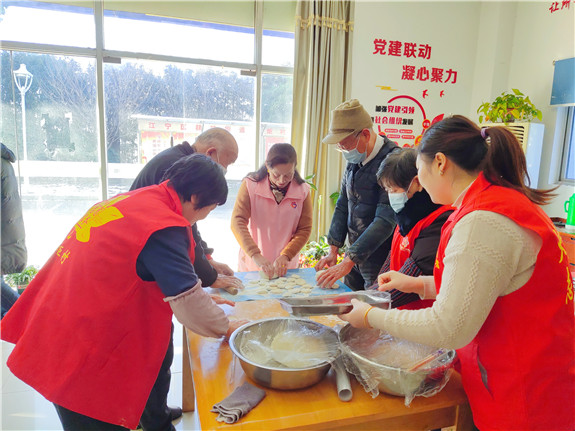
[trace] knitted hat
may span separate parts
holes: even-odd
[[[331,113],[331,120],[328,135],[323,138],[322,142],[328,144],[337,144],[353,133],[368,128],[372,128],[373,124],[371,117],[357,99],[352,99],[337,106]]]

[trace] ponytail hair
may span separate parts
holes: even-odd
[[[433,124],[424,134],[418,147],[418,154],[429,160],[433,159],[437,153],[441,152],[451,161],[470,174],[475,174],[482,172],[490,183],[519,191],[536,204],[541,205],[547,204],[555,196],[552,192],[556,189],[544,190],[532,188],[525,184],[525,178],[531,183],[528,175],[525,155],[514,134],[504,127],[492,127],[480,129],[475,123],[463,116],[456,115]]]
[[[265,163],[256,171],[249,173],[245,176],[255,182],[259,182],[268,177],[268,169],[280,164],[293,164],[297,167],[297,154],[294,147],[288,143],[276,143],[271,146],[268,152]],[[296,168],[293,176],[297,184],[303,184],[305,181],[300,175]]]

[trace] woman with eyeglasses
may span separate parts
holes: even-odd
[[[394,288],[407,292],[416,292],[435,300],[432,307],[419,310],[388,310],[374,309],[364,302],[353,300],[354,310],[340,317],[357,327],[371,327],[386,331],[393,336],[428,345],[456,349],[463,386],[469,399],[475,425],[481,430],[575,430],[575,331],[573,283],[565,250],[560,237],[549,217],[539,206],[549,203],[553,196],[551,191],[532,188],[525,181],[527,174],[525,154],[515,136],[504,127],[481,128],[465,117],[455,116],[435,123],[424,134],[418,149],[418,177],[434,202],[457,207],[443,227],[433,277],[414,277],[392,272],[379,276],[380,290]]]
[[[232,215],[231,228],[240,246],[238,271],[256,271],[261,270],[270,278],[285,276],[287,269],[298,268],[300,251],[309,239],[312,226],[312,204],[309,185],[304,181],[296,170],[297,156],[295,149],[288,143],[277,143],[270,148],[265,162],[260,169],[247,175],[240,186]]]
[[[382,162],[376,175],[379,184],[388,194],[390,205],[395,213],[397,224],[388,256],[380,272],[396,271],[411,276],[432,275],[442,228],[449,216],[453,212],[453,208],[448,205],[435,204],[420,183],[416,165],[417,151],[412,148],[402,148],[388,155]],[[413,309],[425,308],[432,305],[433,300],[424,300],[416,293],[407,293],[394,289],[391,292],[392,308]]]

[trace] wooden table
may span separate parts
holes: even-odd
[[[216,421],[216,413],[209,412],[213,405],[222,400],[247,379],[238,360],[232,353],[226,340],[202,337],[189,331],[184,331],[184,349],[183,390],[183,406],[185,411],[194,410],[194,388],[197,401],[197,412],[202,430],[232,429],[255,430],[298,430],[309,429],[318,430],[371,429],[406,430],[428,430],[452,426],[457,430],[472,430],[471,412],[458,374],[454,372],[448,384],[440,393],[430,398],[416,397],[408,408],[404,404],[404,398],[381,394],[374,400],[352,376],[353,399],[349,402],[341,402],[337,396],[335,376],[332,371],[319,383],[309,388],[292,391],[282,391],[265,388],[266,396],[258,406],[233,425],[224,424]],[[261,300],[237,303],[235,307],[224,306],[231,318],[247,318],[253,320],[262,318],[287,315],[276,300]],[[334,316],[322,316],[312,319],[330,326],[343,322]]]

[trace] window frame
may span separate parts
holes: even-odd
[[[108,164],[105,127],[106,129],[104,102],[104,63],[119,63],[122,59],[153,60],[168,62],[240,69],[247,75],[255,76],[256,95],[255,124],[256,130],[261,130],[262,73],[272,73],[293,76],[294,67],[266,65],[262,64],[262,54],[264,7],[263,2],[254,0],[254,30],[255,34],[254,53],[254,63],[241,63],[155,54],[140,53],[105,49],[104,42],[104,9],[102,1],[94,1],[94,11],[96,48],[89,48],[2,40],[2,49],[6,51],[34,52],[42,54],[82,56],[96,59],[96,68],[98,139],[101,168],[101,176],[102,200],[109,199],[108,186]],[[262,144],[260,134],[256,134],[255,166],[259,166],[263,161],[261,148]]]
[[[565,108],[566,109],[565,130],[562,148],[559,181],[564,184],[575,185],[575,178],[567,178],[567,174],[570,151],[575,151],[575,106],[570,106]]]

